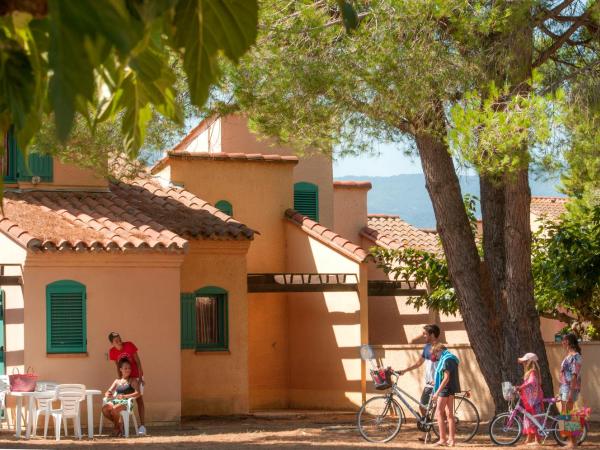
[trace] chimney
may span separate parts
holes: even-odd
[[[371,182],[365,181],[333,181],[334,193],[334,231],[359,246],[361,241],[360,232],[363,227],[367,226],[367,193],[372,187]]]

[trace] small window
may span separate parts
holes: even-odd
[[[18,181],[31,181],[34,176],[39,178],[41,182],[51,182],[53,179],[53,157],[50,155],[35,153],[30,153],[26,162],[23,154],[18,147],[16,139],[11,127],[8,132],[4,137],[4,151],[0,160],[0,172],[4,181],[14,183]]]
[[[67,280],[61,280],[48,285],[46,289],[47,348],[47,353],[85,353],[87,349],[86,326],[86,289],[84,285],[75,281]]]
[[[294,209],[300,213],[310,218],[315,221],[319,220],[318,186],[312,183],[304,182],[299,182],[294,185]]]
[[[228,349],[228,339],[227,292],[219,287],[205,287],[193,293],[185,293],[181,295],[181,348],[194,349],[198,351],[215,351]]]
[[[219,200],[215,205],[215,207],[224,213],[232,217],[233,217],[233,209],[231,203],[225,200]]]

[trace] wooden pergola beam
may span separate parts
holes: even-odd
[[[0,275],[0,287],[5,286],[21,286],[23,285],[23,281],[21,276],[6,276]]]
[[[418,288],[404,281],[382,280],[368,280],[368,293],[369,297],[374,296],[419,296],[426,293],[426,289]]]
[[[352,292],[358,290],[358,281],[355,274],[335,274],[313,273],[261,273],[259,274],[248,274],[248,293],[255,293],[284,292]]]

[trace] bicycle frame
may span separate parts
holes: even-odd
[[[555,422],[559,420],[550,414],[552,406],[555,402],[554,399],[543,399],[543,401],[549,403],[545,413],[542,413],[533,415],[526,411],[524,407],[521,404],[521,400],[519,395],[516,406],[512,409],[508,424],[510,425],[519,412],[520,413],[532,422],[537,429],[540,435],[547,438],[554,428],[547,428],[546,425],[549,419]],[[543,418],[543,423],[540,423],[536,418]]]
[[[395,395],[408,409],[418,421],[424,421],[431,409],[432,403],[430,398],[428,405],[421,404],[421,402],[413,397],[405,391],[397,386],[397,380],[392,387],[392,391],[391,395]],[[411,406],[404,396],[405,396],[412,400],[416,404],[426,410],[425,415],[423,416]]]

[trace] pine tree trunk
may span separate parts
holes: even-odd
[[[438,231],[447,260],[451,281],[456,291],[462,318],[477,361],[498,410],[505,404],[501,392],[502,373],[497,369],[503,365],[498,350],[501,338],[497,333],[498,327],[494,326],[495,316],[490,304],[483,298],[480,260],[463,202],[460,187],[451,156],[444,141],[429,134],[416,134],[416,141],[428,191],[433,205]]]
[[[532,352],[538,354],[540,367],[542,374],[542,383],[545,395],[553,396],[553,385],[543,339],[541,333],[539,315],[535,307],[535,302],[533,294],[533,280],[531,268],[531,239],[530,208],[531,196],[528,179],[528,169],[521,169],[516,173],[506,177],[505,204],[506,211],[504,233],[506,256],[506,298],[510,327],[518,337],[518,352],[522,354]]]
[[[508,319],[507,302],[505,297],[506,269],[505,241],[504,236],[505,214],[505,188],[502,181],[480,176],[480,196],[482,215],[484,261],[490,279],[492,308],[497,319],[498,335],[502,336],[499,350],[502,363],[501,370],[503,381],[510,381],[514,384],[519,384],[519,368],[516,362],[518,355],[517,335],[510,328],[510,323]]]

